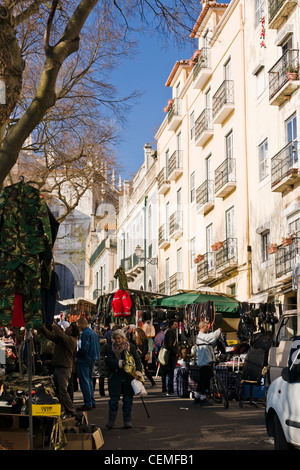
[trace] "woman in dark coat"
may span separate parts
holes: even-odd
[[[121,394],[123,395],[123,412],[124,428],[131,428],[131,418],[133,398],[134,394],[131,384],[133,377],[128,374],[124,369],[125,351],[129,351],[134,358],[136,366],[136,379],[142,376],[142,365],[140,357],[134,345],[128,342],[124,332],[121,330],[116,330],[112,332],[111,343],[107,348],[106,362],[108,369],[108,389],[110,398],[109,401],[109,418],[106,427],[111,429],[114,425],[118,410],[118,406]]]
[[[147,365],[146,355],[148,354],[149,350],[149,344],[148,339],[145,333],[142,328],[135,328],[134,333],[134,343],[136,347],[139,354],[140,354],[142,363],[144,367],[145,375],[149,380],[150,381],[152,386],[154,386],[155,382],[153,378],[148,369],[148,363]]]

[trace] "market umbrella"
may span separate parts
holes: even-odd
[[[239,313],[238,302],[234,299],[223,294],[213,293],[206,293],[191,291],[189,292],[185,292],[161,298],[154,299],[152,302],[152,306],[155,306],[163,308],[172,308],[181,307],[185,305],[204,303],[210,301],[214,302],[216,311],[223,314],[227,317],[239,318]]]

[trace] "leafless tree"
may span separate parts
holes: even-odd
[[[62,169],[77,180],[76,170],[88,168],[87,162],[95,162],[95,158],[111,163],[111,143],[116,142],[118,138],[116,122],[124,122],[130,101],[139,95],[134,91],[130,97],[119,97],[116,89],[109,81],[109,72],[117,66],[124,56],[133,53],[134,33],[139,29],[158,32],[167,39],[172,33],[180,42],[199,14],[199,0],[170,0],[162,2],[155,0],[0,0],[0,79],[6,84],[6,102],[0,106],[0,187],[16,163],[25,144],[41,158],[38,184],[42,185],[43,180],[49,169],[62,178]]]

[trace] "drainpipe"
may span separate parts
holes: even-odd
[[[247,131],[247,111],[246,88],[246,68],[245,45],[245,22],[243,14],[243,7],[245,13],[245,0],[244,0],[243,5],[240,3],[241,26],[242,36],[242,42],[243,64],[243,77],[244,91],[243,89],[244,97],[244,109],[245,113],[244,122],[245,148],[246,181],[246,227],[247,249],[247,266],[248,294],[248,298],[250,298],[252,293],[252,272],[251,257],[250,234],[249,206],[249,195],[248,172],[248,154]]]

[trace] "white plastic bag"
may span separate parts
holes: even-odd
[[[134,379],[131,382],[131,383],[134,393],[135,396],[146,396],[147,394],[147,392],[142,382],[138,380]]]

